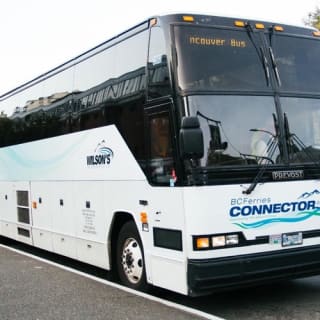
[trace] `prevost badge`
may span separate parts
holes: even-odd
[[[277,181],[282,180],[299,179],[303,179],[304,177],[304,171],[302,170],[290,170],[286,171],[274,171],[272,172],[272,176],[273,180]]]

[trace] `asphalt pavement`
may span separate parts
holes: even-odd
[[[160,319],[189,320],[204,319],[194,314],[189,313],[183,310],[178,310],[169,306],[120,289],[106,284],[57,267],[10,250],[0,246],[0,320],[52,320],[66,319],[87,320],[92,319],[133,320]]]

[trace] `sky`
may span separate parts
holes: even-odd
[[[314,12],[316,7],[320,7],[320,0],[305,0],[301,1],[277,0],[260,1],[254,0],[162,0],[155,1],[147,0],[19,0],[1,0],[0,13],[0,95],[26,82],[74,57],[151,16],[166,13],[200,13],[238,17],[284,23],[302,25],[310,12]]]

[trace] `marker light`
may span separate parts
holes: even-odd
[[[274,30],[279,32],[283,32],[284,30],[285,29],[281,26],[274,26]]]
[[[140,215],[140,221],[143,223],[148,223],[148,217],[146,212],[141,212]]]
[[[245,23],[246,22],[242,21],[236,20],[238,21],[234,21],[234,25],[237,27],[245,27]]]
[[[209,248],[209,238],[207,237],[201,237],[196,239],[196,248],[199,249],[204,249]]]
[[[314,36],[319,37],[320,37],[320,31],[314,31],[313,34]]]
[[[256,29],[264,29],[265,28],[264,24],[260,23],[256,23],[255,26]]]
[[[188,22],[194,22],[194,17],[192,16],[183,16],[183,21]]]

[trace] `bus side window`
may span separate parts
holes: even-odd
[[[150,165],[151,182],[159,184],[169,184],[172,172],[173,164],[173,160],[171,138],[171,133],[168,113],[163,113],[150,117],[150,160],[149,167]]]
[[[168,63],[167,58],[165,45],[165,41],[163,31],[159,26],[151,28],[148,62],[148,100],[154,99],[165,96],[171,94],[171,89],[170,84]]]

